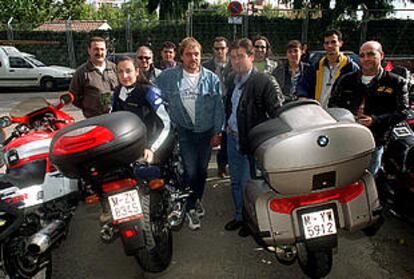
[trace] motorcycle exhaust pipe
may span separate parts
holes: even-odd
[[[38,255],[43,253],[49,249],[54,243],[64,235],[65,229],[65,223],[60,220],[54,220],[45,227],[38,232],[33,235],[30,239],[27,249],[32,255]]]

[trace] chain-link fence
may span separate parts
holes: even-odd
[[[402,60],[414,57],[414,47],[412,41],[414,34],[414,20],[406,19],[384,18],[372,17],[380,11],[353,11],[357,14],[365,14],[358,19],[345,17],[329,21],[323,18],[324,11],[318,10],[299,10],[275,9],[260,13],[247,13],[241,17],[233,18],[221,14],[214,10],[189,10],[185,20],[175,21],[133,21],[130,17],[122,22],[117,22],[112,26],[122,26],[121,28],[104,31],[94,30],[87,32],[78,32],[73,29],[73,21],[69,19],[65,22],[65,29],[58,31],[37,31],[28,28],[21,24],[10,22],[4,24],[3,31],[0,31],[0,44],[13,44],[22,51],[31,53],[47,64],[60,64],[75,67],[86,61],[87,57],[87,46],[89,37],[93,35],[99,35],[108,39],[108,48],[110,52],[133,52],[141,45],[149,45],[153,50],[157,61],[162,43],[167,40],[172,41],[178,45],[179,41],[186,36],[193,36],[199,40],[204,47],[204,51],[207,56],[211,53],[211,43],[215,36],[224,36],[231,40],[243,37],[253,37],[260,34],[266,36],[271,43],[273,51],[276,55],[283,55],[283,48],[287,41],[297,39],[303,42],[307,42],[311,50],[322,50],[323,32],[330,28],[339,28],[344,35],[344,45],[343,49],[357,52],[361,42],[372,39],[380,41],[383,45],[387,57],[399,56]],[[406,13],[414,14],[414,10],[405,10]]]

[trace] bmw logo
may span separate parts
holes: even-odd
[[[328,137],[323,135],[322,135],[318,137],[317,142],[319,146],[324,147],[328,145],[329,141]]]

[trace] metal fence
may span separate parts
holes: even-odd
[[[288,40],[295,39],[307,42],[311,49],[317,50],[322,48],[323,32],[330,28],[338,28],[344,33],[344,50],[350,50],[356,52],[361,42],[371,39],[379,40],[383,44],[386,55],[391,56],[397,56],[403,59],[414,57],[414,45],[411,43],[414,35],[414,20],[406,19],[374,18],[369,11],[360,19],[343,18],[328,22],[320,19],[324,11],[318,10],[294,10],[282,9],[268,10],[264,13],[249,13],[237,18],[230,18],[213,10],[193,10],[189,9],[186,19],[178,21],[134,21],[130,17],[122,22],[118,22],[114,25],[123,27],[107,31],[96,31],[89,33],[72,31],[72,21],[68,18],[64,32],[37,32],[26,28],[21,24],[10,22],[4,24],[4,31],[0,31],[0,44],[14,44],[21,50],[35,54],[41,60],[48,64],[60,64],[75,67],[87,60],[87,43],[90,36],[98,34],[108,38],[110,52],[134,52],[138,46],[145,44],[153,48],[156,59],[159,59],[159,51],[163,42],[169,40],[178,44],[180,40],[186,36],[193,36],[199,40],[204,47],[204,52],[208,55],[211,51],[211,42],[215,36],[224,36],[231,40],[242,37],[253,37],[260,34],[268,37],[272,45],[273,52],[277,55],[283,55],[283,48]],[[403,10],[410,13],[414,16],[414,10]],[[354,11],[360,13],[363,11]]]

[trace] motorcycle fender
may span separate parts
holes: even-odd
[[[373,176],[367,171],[362,178],[362,180],[364,183],[364,189],[363,193],[348,203],[342,204],[342,208],[344,213],[345,223],[345,229],[349,231],[356,231],[367,227],[376,222],[380,215],[375,215],[374,213],[380,206],[378,195],[375,182]]]
[[[145,248],[145,240],[144,223],[142,219],[138,219],[124,223],[122,223],[118,226],[122,241],[124,249],[125,254],[128,256],[134,256],[139,249]]]
[[[256,230],[258,235],[267,245],[272,246],[279,244],[291,244],[295,242],[295,237],[292,216],[287,214],[282,214],[274,212],[270,209],[270,201],[274,198],[278,198],[277,193],[271,190],[263,180],[254,180],[252,179],[247,182],[245,187],[244,198],[245,207],[247,218]]]

